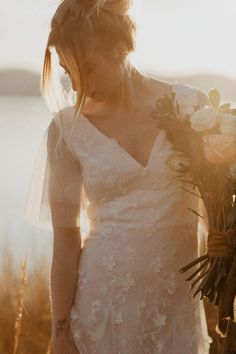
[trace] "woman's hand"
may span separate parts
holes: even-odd
[[[52,338],[52,354],[80,354],[75,344],[71,335],[67,333],[62,335],[58,338]]]

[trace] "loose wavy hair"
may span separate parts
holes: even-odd
[[[93,55],[94,51],[102,53],[109,53],[120,41],[125,45],[124,62],[130,75],[132,72],[132,65],[126,61],[127,55],[135,49],[135,39],[136,25],[127,13],[130,5],[130,0],[62,0],[51,20],[51,28],[47,42],[41,79],[41,92],[46,96],[46,91],[51,79],[52,64],[50,47],[54,47],[60,55],[73,77],[77,93],[75,108],[76,113],[80,112],[85,102],[87,90],[87,72],[86,63]]]

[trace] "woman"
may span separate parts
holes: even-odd
[[[40,203],[38,224],[50,221],[53,226],[54,243],[51,276],[52,316],[52,346],[54,354],[142,354],[146,353],[185,354],[207,354],[209,349],[207,329],[202,304],[198,299],[192,299],[182,275],[178,273],[179,269],[197,256],[197,219],[187,208],[197,208],[198,199],[182,190],[174,178],[174,173],[165,163],[171,151],[171,144],[163,130],[158,131],[150,116],[155,106],[156,99],[178,87],[143,75],[128,61],[128,54],[134,50],[135,25],[127,13],[129,6],[128,0],[105,1],[84,0],[63,0],[53,17],[45,57],[42,82],[43,92],[46,91],[51,70],[51,48],[55,48],[61,65],[71,80],[73,89],[77,94],[77,100],[74,106],[68,106],[56,113],[46,132],[47,157]],[[89,221],[89,231],[82,248],[80,228],[81,195],[83,190],[88,202],[87,213]],[[186,86],[186,90],[195,95],[199,106],[207,103],[205,93]]]

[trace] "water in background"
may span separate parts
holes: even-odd
[[[45,258],[45,265],[51,261],[52,253],[52,233],[39,229],[23,220],[23,213],[35,157],[38,150],[41,139],[52,118],[41,97],[23,96],[0,96],[0,154],[2,165],[1,172],[0,195],[0,261],[4,256],[4,245],[8,245],[13,254],[14,267],[19,273],[19,267],[25,256],[27,257],[28,266],[30,270],[39,259]],[[81,224],[81,233],[86,231]],[[235,108],[236,104],[232,104]]]
[[[1,173],[0,196],[0,208],[1,212],[0,227],[0,233],[1,261],[4,256],[4,245],[9,245],[13,255],[14,265],[18,271],[22,259],[26,256],[30,267],[32,267],[34,260],[42,254],[49,261],[52,249],[52,236],[49,232],[45,232],[35,228],[28,223],[23,219],[23,212],[35,156],[44,131],[51,120],[51,116],[41,98],[28,96],[0,96],[0,142],[1,146],[0,153],[2,164]]]
[[[44,265],[49,264],[52,256],[52,232],[44,231],[30,224],[23,219],[23,214],[32,171],[34,162],[39,145],[45,131],[50,123],[52,117],[45,104],[42,98],[31,96],[0,96],[0,154],[2,166],[1,171],[0,196],[0,259],[2,262],[5,252],[4,246],[9,245],[11,251],[13,255],[14,268],[19,272],[20,265],[24,258],[27,257],[28,268],[30,271],[39,259],[45,258]]]

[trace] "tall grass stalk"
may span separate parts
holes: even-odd
[[[23,310],[26,310],[24,304],[24,300],[25,288],[27,281],[27,263],[26,259],[22,262],[21,269],[21,280],[20,287],[18,295],[18,309],[15,322],[15,328],[14,345],[13,354],[17,354],[18,347],[19,343],[19,340],[22,328],[22,322]]]

